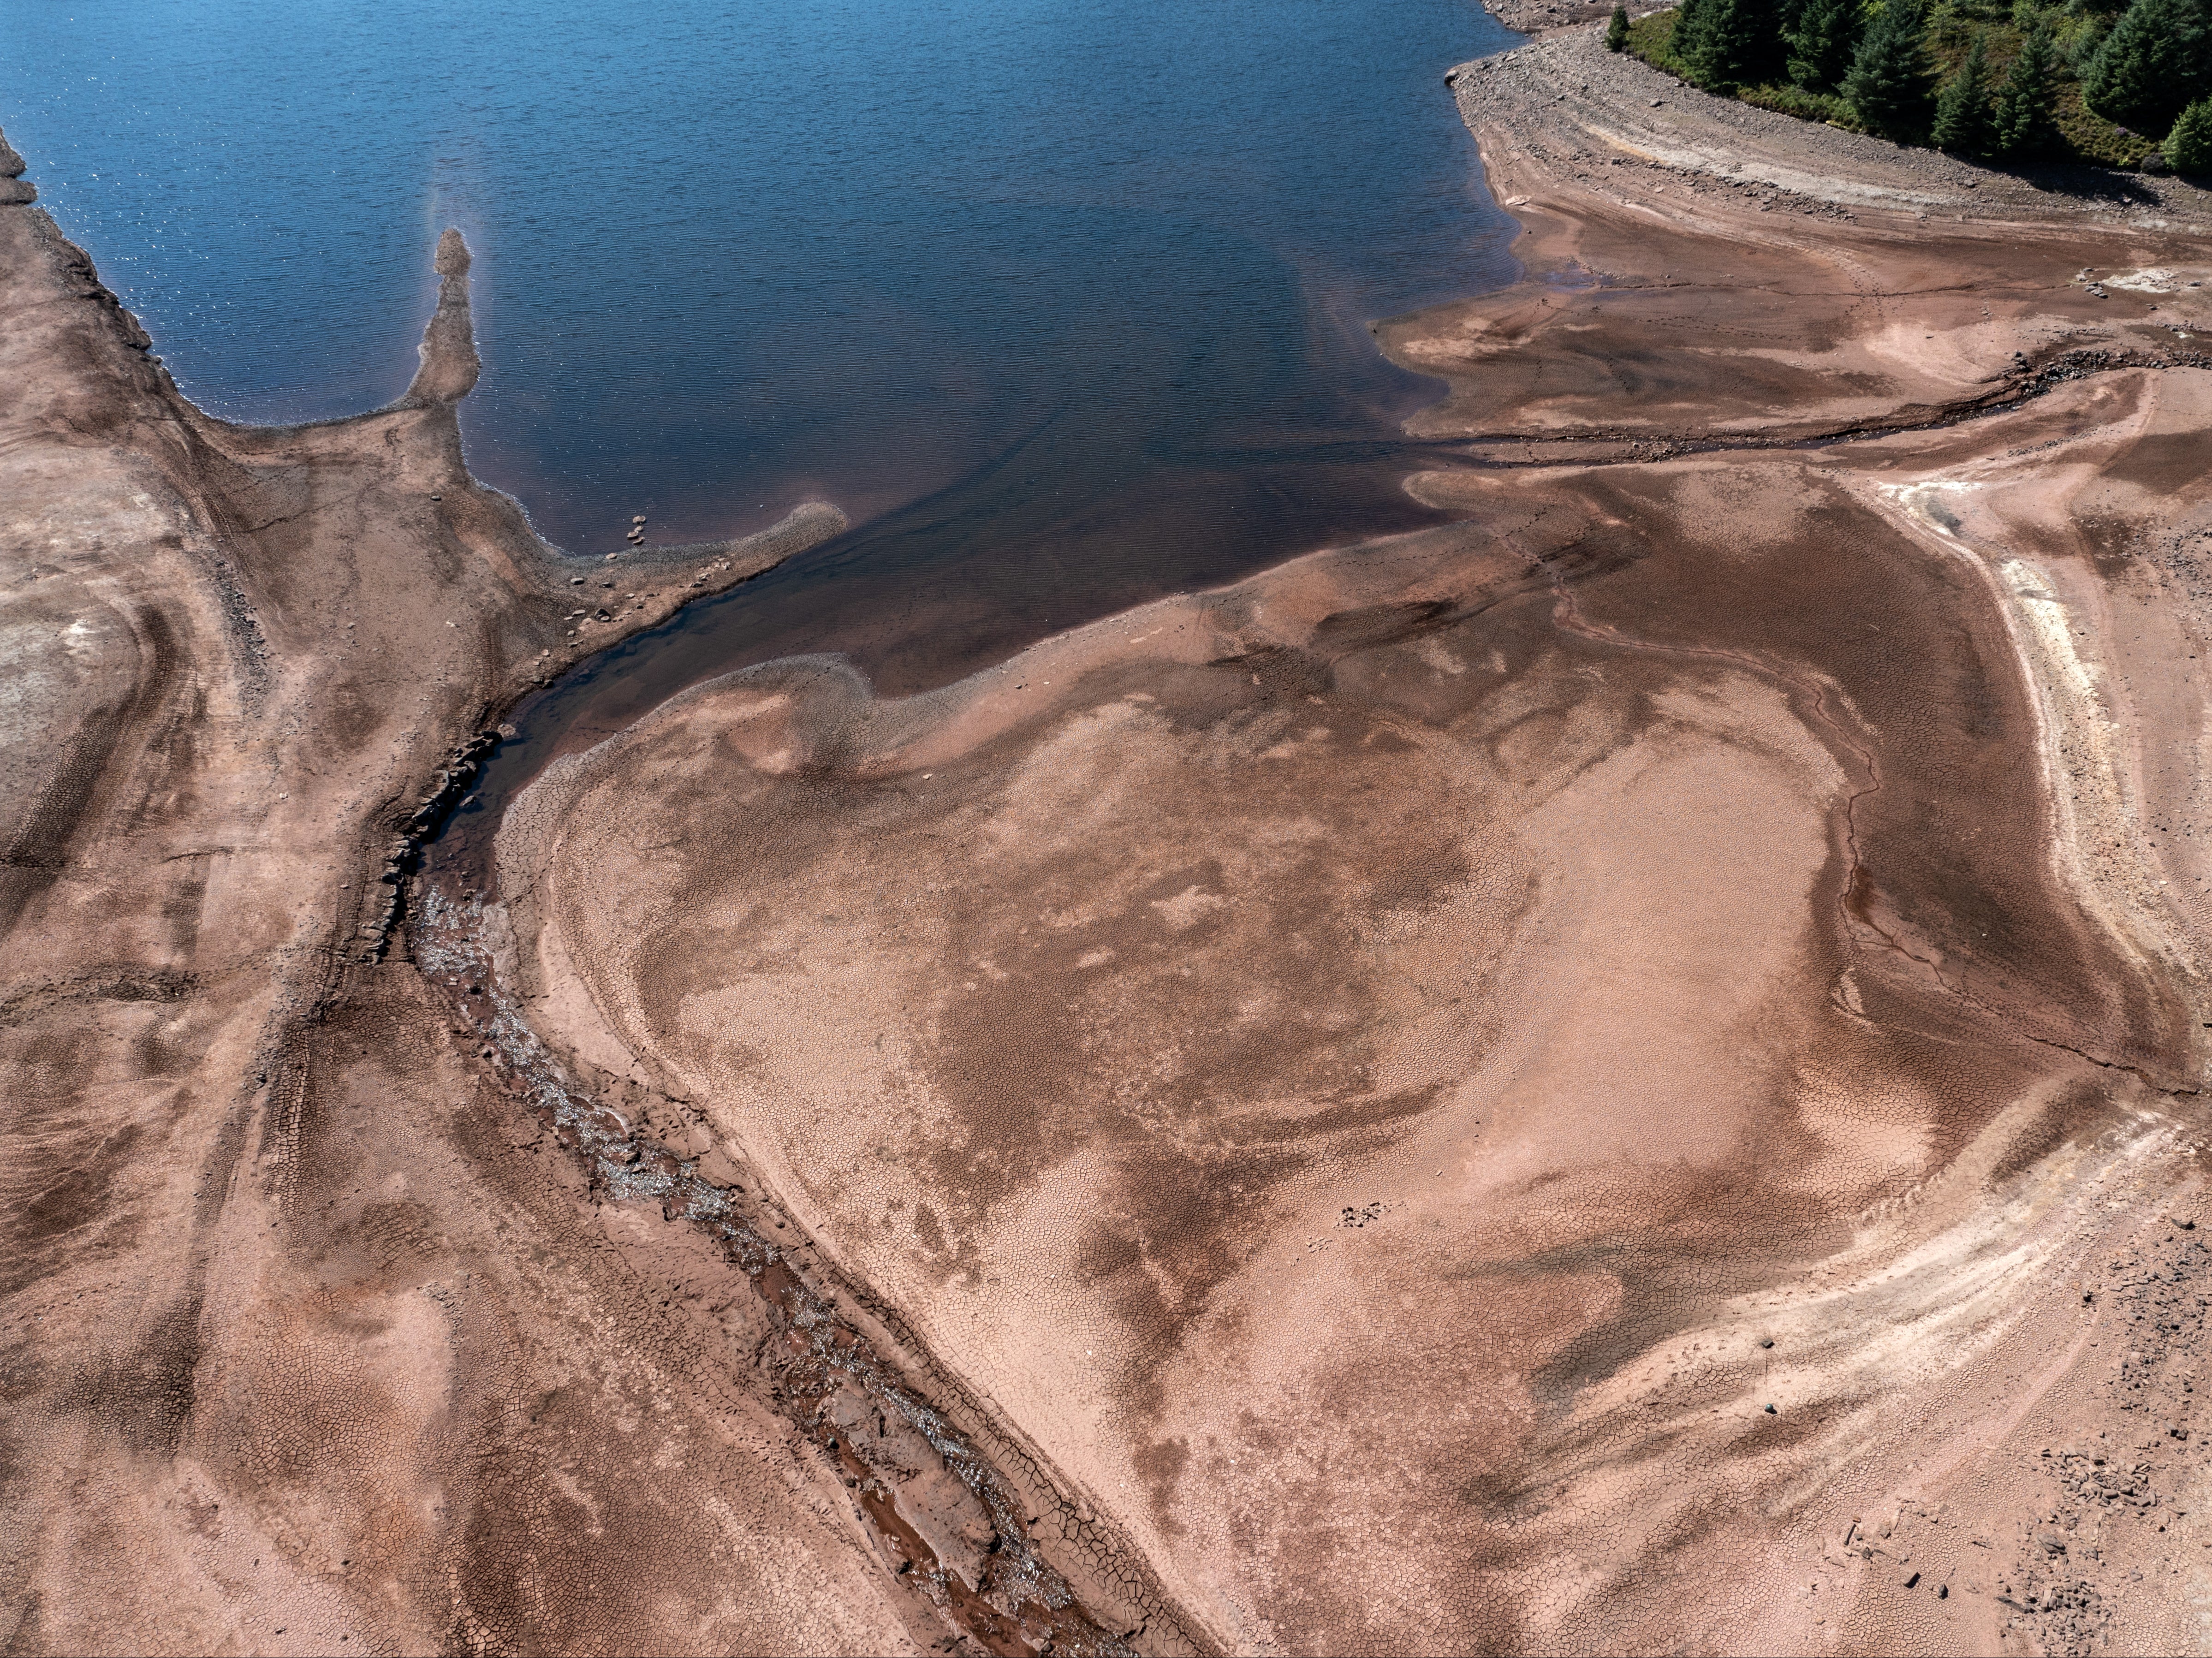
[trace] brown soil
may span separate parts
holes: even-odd
[[[502,829],[495,902],[401,880],[475,733],[550,668],[824,532],[828,508],[772,542],[617,564],[565,562],[462,470],[452,403],[474,381],[459,241],[410,398],[360,420],[277,433],[223,427],[179,399],[136,329],[35,206],[0,206],[3,487],[11,733],[3,944],[9,1190],[0,1528],[13,1649],[1036,1649],[2106,1651],[2201,1649],[2207,1502],[2194,1407],[2212,1272],[2197,1168],[2212,875],[2202,827],[2212,644],[2207,198],[2162,180],[2134,200],[2063,194],[1686,92],[1581,29],[1454,76],[1497,190],[1525,223],[1523,283],[1379,329],[1392,355],[1452,386],[1419,428],[1448,445],[1413,490],[1464,519],[1107,619],[925,698],[884,701],[833,661],[775,663],[698,689],[538,780]],[[568,638],[574,574],[629,597]]]
[[[2206,861],[2197,848],[2212,382],[2203,197],[2182,185],[2143,205],[2078,200],[1886,146],[1689,96],[1577,34],[1455,76],[1500,194],[1524,215],[1525,282],[1380,329],[1391,352],[1453,387],[1416,429],[1465,445],[1413,488],[1466,521],[1112,618],[930,697],[884,702],[833,664],[772,665],[701,689],[541,780],[511,813],[500,845],[517,993],[556,1042],[693,1113],[713,1141],[754,1164],[842,1280],[867,1284],[1157,1579],[1182,1637],[1234,1650],[2153,1649],[2197,1644],[2189,1414],[2204,1263],[2190,1230],[2203,1036]]]
[[[605,641],[823,537],[842,519],[817,505],[766,537],[679,557],[566,560],[536,541],[514,504],[465,476],[452,403],[476,378],[459,238],[440,244],[445,293],[409,398],[362,418],[282,432],[229,428],[191,408],[25,185],[0,210],[0,545],[7,732],[0,823],[0,1125],[7,1151],[0,1308],[0,1644],[9,1651],[889,1650],[925,1646],[938,1632],[883,1570],[841,1489],[746,1361],[774,1330],[702,1236],[591,1203],[583,1173],[541,1145],[410,963],[385,949],[400,868],[474,733],[535,681]]]

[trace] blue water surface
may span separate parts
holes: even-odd
[[[1399,489],[1395,422],[1437,390],[1381,361],[1366,322],[1504,279],[1510,226],[1490,203],[1441,73],[1513,39],[1471,0],[0,0],[0,118],[49,209],[145,322],[185,391],[213,412],[258,422],[328,416],[386,402],[405,386],[433,295],[429,254],[441,226],[459,223],[471,241],[484,380],[463,410],[472,468],[520,498],[550,538],[580,550],[617,547],[633,513],[649,513],[656,541],[738,534],[821,495],[861,521],[855,533],[598,665],[562,693],[598,730],[702,675],[789,650],[846,649],[890,689],[940,681],[1049,630],[1170,588],[1223,579],[1328,542],[1425,520]]]

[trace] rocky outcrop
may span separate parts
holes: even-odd
[[[421,367],[401,401],[403,406],[457,403],[475,387],[482,369],[475,342],[467,278],[472,258],[459,228],[448,227],[439,238],[433,265],[441,276],[439,300],[420,348]]]

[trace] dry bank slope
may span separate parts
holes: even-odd
[[[252,431],[209,419],[180,398],[138,328],[34,202],[21,157],[0,142],[0,1148],[5,1148],[0,1277],[0,1646],[10,1652],[914,1649],[933,1637],[741,1357],[761,1332],[724,1293],[705,1242],[595,1211],[580,1172],[541,1151],[389,934],[401,872],[487,720],[556,665],[819,538],[842,520],[818,505],[756,541],[626,562],[565,560],[464,470],[453,404],[477,379],[460,239],[439,245],[444,289],[409,397],[386,410],[308,428]]]
[[[1494,183],[1526,223],[1524,283],[1382,329],[1395,355],[1453,384],[1422,429],[1462,446],[1413,486],[1463,524],[1306,558],[1227,590],[1165,601],[1062,637],[937,695],[885,702],[834,660],[778,663],[700,688],[532,787],[501,838],[504,993],[608,1096],[772,1193],[822,1291],[898,1311],[902,1338],[1064,1498],[1066,1533],[1146,1568],[1146,1643],[1260,1650],[2161,1650],[2198,1646],[2206,1502],[2192,1386],[2207,1352],[2197,1164],[2208,1023],[2206,817],[2212,413],[2206,198],[2185,186],[2069,195],[1699,98],[1572,33],[1455,77]]]

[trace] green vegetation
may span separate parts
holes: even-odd
[[[2212,92],[2212,19],[2208,19],[2206,0],[2135,0],[2083,66],[2081,79],[2085,102],[2096,112],[2140,131],[2164,134],[2187,105]]]
[[[1672,39],[1679,13],[1672,8],[1631,20],[1626,50],[1634,56],[1659,68],[1672,68]]]
[[[1718,90],[1765,84],[1776,77],[1783,65],[1784,50],[1775,0],[1682,0],[1674,40],[1674,52],[1698,84]]]
[[[1606,36],[1606,45],[1610,52],[1621,52],[1627,46],[1629,36],[1629,19],[1625,5],[1617,4],[1609,18]]]
[[[1794,86],[1743,88],[1737,94],[1742,101],[1805,119],[1822,122],[1850,130],[1857,130],[1856,116],[1848,103],[1834,94],[1811,91]]]
[[[1994,114],[1984,37],[1977,33],[1961,65],[1944,84],[1937,102],[1931,137],[1935,146],[1948,152],[1970,155],[1989,153],[1993,147]]]
[[[1607,42],[1711,92],[1804,118],[1995,161],[2075,160],[2137,167],[2166,139],[2166,156],[2177,170],[2212,175],[2202,151],[2212,140],[2212,0],[1684,0],[1676,9],[1632,20],[1616,9]]]
[[[2191,104],[2178,118],[2165,142],[2164,155],[2177,173],[2203,177],[2212,177],[2212,97]]]
[[[2008,159],[2028,159],[2057,152],[2063,142],[2054,115],[2054,55],[2052,34],[2047,27],[2039,26],[2032,31],[2011,64],[1996,99],[1990,128],[1991,154]]]
[[[1934,64],[1926,43],[1926,20],[1916,0],[1888,0],[1869,22],[1863,36],[1850,70],[1838,90],[1867,130],[1900,143],[1917,143],[1926,137],[1933,85]]]
[[[1805,0],[1795,27],[1786,34],[1788,75],[1796,88],[1816,92],[1832,91],[1848,72],[1856,54],[1864,21],[1861,0]]]

